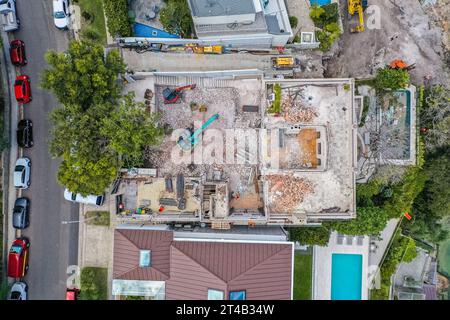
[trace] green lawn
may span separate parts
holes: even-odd
[[[81,270],[80,285],[80,300],[107,300],[108,296],[107,291],[107,268],[89,267],[85,267]]]
[[[107,211],[87,211],[85,215],[86,224],[96,225],[105,226],[109,226],[110,224],[110,213]]]
[[[449,233],[446,240],[442,241],[439,245],[438,260],[439,267],[439,271],[449,277],[450,277],[450,218],[443,220],[442,225],[445,226]]]
[[[294,300],[311,300],[312,284],[312,253],[305,254],[301,253],[295,253],[294,260],[294,291],[293,295]]]
[[[81,9],[82,18],[82,27],[81,34],[83,38],[91,38],[91,34],[97,35],[92,39],[102,44],[106,44],[106,34],[105,19],[103,9],[103,0],[76,0]],[[87,15],[83,14],[83,12],[87,12],[90,16],[89,20],[86,19]],[[99,37],[96,39],[94,38]]]

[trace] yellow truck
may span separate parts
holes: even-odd
[[[278,69],[291,69],[295,67],[295,61],[293,57],[291,56],[286,56],[282,57],[272,57],[272,64],[273,68]]]

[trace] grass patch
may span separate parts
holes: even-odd
[[[294,300],[311,300],[312,282],[312,254],[310,253],[307,254],[295,253],[294,260],[294,289],[293,296]]]
[[[87,211],[85,215],[86,224],[95,225],[106,226],[110,226],[110,213],[107,211]]]
[[[102,45],[106,44],[106,33],[105,20],[103,8],[103,0],[77,0],[73,1],[80,6],[82,18],[81,16],[82,23],[81,28],[81,37],[84,39],[93,40],[93,41],[101,43]]]
[[[79,296],[80,300],[107,300],[107,268],[90,267],[86,267],[81,270],[80,285],[81,283],[80,294]]]
[[[270,114],[277,114],[281,113],[281,87],[279,84],[275,84],[273,88],[275,95],[275,99],[273,103],[269,108],[267,111]]]

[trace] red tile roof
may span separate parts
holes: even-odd
[[[173,241],[173,231],[134,230],[130,229],[116,229],[115,234],[114,259],[114,278],[119,279],[142,280],[166,280],[166,299],[172,300],[183,299],[206,300],[208,289],[222,290],[227,300],[230,291],[246,290],[247,299],[251,300],[262,299],[291,299],[292,269],[292,243],[260,243],[197,241]],[[152,250],[152,268],[139,268],[139,249],[147,249]]]
[[[116,279],[151,280],[167,280],[169,276],[170,258],[169,253],[169,249],[173,239],[173,232],[169,231],[138,230],[130,229],[116,229],[114,236],[114,250],[113,277]],[[139,256],[140,250],[151,250],[151,267],[147,267],[143,268],[139,267]]]

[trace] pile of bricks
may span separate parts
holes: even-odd
[[[314,192],[314,186],[308,179],[282,175],[272,175],[266,177],[269,182],[269,188],[271,196],[270,200],[276,211],[285,213],[294,211],[304,199],[305,196]]]

